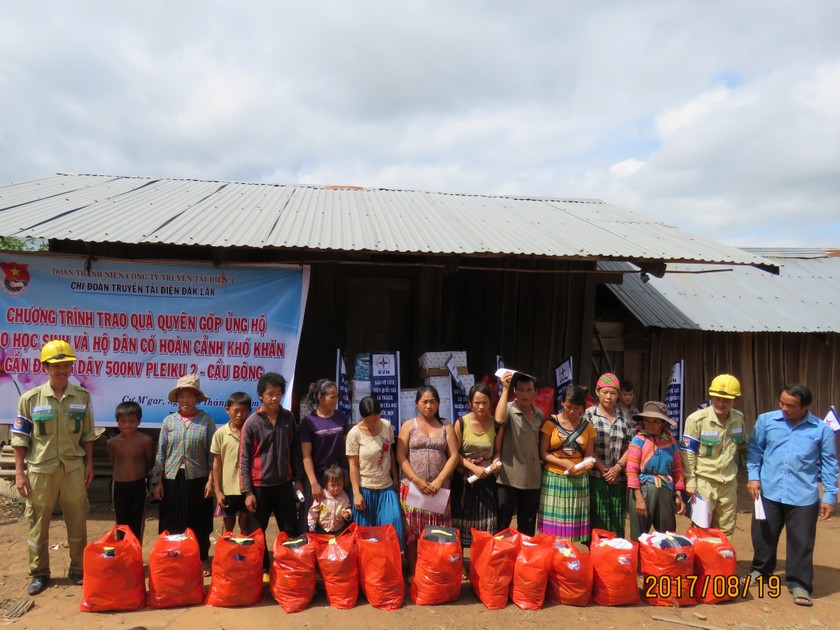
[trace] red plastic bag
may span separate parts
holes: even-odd
[[[330,605],[337,609],[348,609],[354,607],[358,599],[359,589],[358,557],[356,545],[356,536],[357,524],[352,522],[349,527],[335,537],[328,534],[315,534],[310,536],[317,544],[317,563],[323,577],[328,601]]]
[[[470,583],[474,592],[488,609],[503,609],[507,604],[513,578],[514,568],[520,545],[520,534],[514,529],[506,529],[494,535],[487,532],[472,528],[471,533],[473,537],[470,560]]]
[[[553,556],[547,593],[550,600],[560,604],[575,606],[586,606],[592,601],[593,581],[593,568],[591,555],[585,547],[579,547],[569,539],[554,539],[555,552]]]
[[[359,527],[357,531],[357,539],[360,583],[363,593],[370,604],[375,607],[386,610],[395,610],[401,608],[405,594],[405,588],[402,573],[402,565],[399,540],[395,528],[389,525],[374,527]]]
[[[639,544],[641,567],[643,578],[642,596],[648,604],[659,606],[673,606],[675,602],[680,606],[696,605],[695,594],[696,581],[693,577],[694,571],[694,550],[691,544],[674,547],[662,548],[652,544],[644,544],[641,539]]]
[[[460,534],[457,529],[440,527],[426,527],[418,541],[418,551],[414,579],[411,583],[409,593],[411,601],[419,605],[437,605],[460,599],[463,562]]]
[[[263,559],[265,551],[265,538],[262,530],[258,529],[249,535],[236,535],[231,532],[226,532],[217,540],[212,566],[212,578],[206,601],[207,605],[221,607],[232,607],[253,605],[263,600],[263,583],[262,579]]]
[[[737,565],[735,550],[725,534],[720,529],[706,529],[691,527],[686,532],[686,536],[693,541],[694,549],[694,573],[697,577],[697,581],[694,587],[694,595],[698,602],[712,604],[730,600],[735,598],[727,593],[733,590],[731,586],[738,586]]]
[[[149,589],[146,605],[152,608],[166,608],[201,604],[204,600],[204,581],[198,541],[192,529],[188,529],[182,534],[171,535],[166,530],[156,539],[149,556]]]
[[[135,610],[143,608],[146,599],[144,570],[141,544],[127,525],[117,525],[98,540],[87,544],[84,550],[83,562],[85,571],[82,589],[83,598],[80,607],[81,612],[101,612]]]
[[[270,590],[272,595],[286,613],[303,612],[313,599],[315,592],[317,565],[317,547],[306,534],[292,539],[282,530],[275,539],[273,550],[273,559],[270,569]]]
[[[543,388],[537,389],[535,398],[532,400],[533,404],[543,412],[544,418],[549,418],[555,411],[555,390],[552,386]]]
[[[532,537],[520,533],[520,548],[514,565],[513,582],[511,588],[511,598],[515,605],[524,610],[537,610],[542,608],[544,602],[549,575],[554,559],[554,537],[544,534],[539,534]]]
[[[614,547],[609,542],[616,538],[615,533],[596,528],[592,530],[592,541],[590,549],[593,568],[593,598],[596,603],[607,606],[618,606],[638,603],[640,600],[637,580],[638,542],[622,540],[621,548]]]

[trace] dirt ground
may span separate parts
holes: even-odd
[[[51,529],[51,559],[53,585],[34,598],[35,606],[22,617],[14,620],[0,619],[0,624],[22,629],[92,630],[101,628],[150,629],[181,627],[204,629],[304,628],[337,627],[377,629],[402,628],[454,628],[545,627],[558,624],[580,628],[652,628],[676,630],[680,628],[840,628],[840,517],[819,523],[815,559],[815,600],[812,609],[795,606],[785,588],[779,598],[756,599],[754,591],[745,599],[722,604],[675,608],[652,607],[644,603],[629,607],[611,608],[594,605],[582,608],[560,606],[547,601],[541,611],[522,611],[510,603],[504,610],[492,611],[485,608],[472,593],[468,582],[463,582],[461,599],[455,603],[433,607],[416,606],[407,599],[401,610],[390,612],[374,609],[362,597],[352,610],[337,610],[328,606],[324,593],[319,591],[308,610],[287,616],[266,591],[266,599],[260,604],[249,608],[227,609],[202,606],[165,610],[143,609],[135,612],[102,614],[80,613],[81,588],[73,586],[65,578],[69,561],[63,521],[57,517]],[[5,560],[0,567],[0,607],[5,607],[16,600],[26,599],[27,572],[26,523],[22,516],[22,504],[0,496],[0,546]],[[747,571],[752,552],[749,537],[749,514],[741,513],[733,540],[742,574]],[[107,504],[93,504],[88,527],[89,540],[97,539],[113,525]],[[158,528],[154,510],[147,522],[144,551],[148,554]],[[784,540],[780,546],[778,574],[784,575]],[[681,516],[678,531],[684,532],[690,523]],[[654,616],[667,618],[674,621],[654,620]],[[277,532],[269,528],[269,541]]]

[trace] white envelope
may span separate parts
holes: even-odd
[[[697,527],[704,528],[708,528],[710,525],[710,517],[708,501],[704,499],[698,494],[696,494],[692,505],[691,520]]]
[[[409,482],[409,488],[406,499],[406,503],[408,506],[442,514],[444,513],[448,504],[450,490],[443,488],[439,490],[437,494],[433,495],[422,494],[415,484]]]
[[[754,514],[756,520],[766,520],[766,515],[764,507],[762,498],[758,496],[754,503]]]

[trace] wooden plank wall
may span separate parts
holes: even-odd
[[[416,358],[426,351],[467,350],[470,371],[478,376],[495,372],[495,355],[502,354],[507,365],[535,374],[541,386],[554,386],[553,367],[569,354],[574,356],[575,368],[582,383],[591,379],[591,331],[594,309],[594,286],[585,271],[592,267],[586,263],[557,264],[555,273],[530,273],[517,271],[449,270],[439,267],[387,267],[323,264],[313,264],[297,368],[295,392],[303,396],[309,383],[323,376],[334,377],[335,348],[348,350],[348,370],[352,373],[353,353],[372,350],[400,350],[403,388],[421,384]],[[381,317],[375,316],[377,310],[392,313],[390,331],[381,332]],[[359,317],[352,309],[369,309],[370,317]],[[397,291],[399,283],[410,285],[411,291]],[[377,348],[363,346],[370,339],[376,340]],[[519,267],[529,263],[514,259],[513,263]],[[589,334],[581,334],[588,320]],[[359,300],[360,289],[366,297]]]
[[[636,353],[641,369],[637,391],[641,399],[661,399],[667,386],[671,366],[676,360],[685,359],[686,398],[687,413],[705,399],[710,380],[720,373],[731,373],[740,379],[743,395],[737,406],[745,415],[747,425],[751,429],[757,414],[777,408],[778,393],[783,385],[801,382],[810,388],[814,396],[811,411],[822,418],[830,406],[840,404],[840,334],[754,333],[726,333],[678,330],[650,330],[650,353],[644,354]]]

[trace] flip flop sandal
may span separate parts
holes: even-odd
[[[795,604],[800,606],[809,607],[813,606],[813,602],[811,597],[807,590],[802,587],[793,587],[790,591],[792,596]]]

